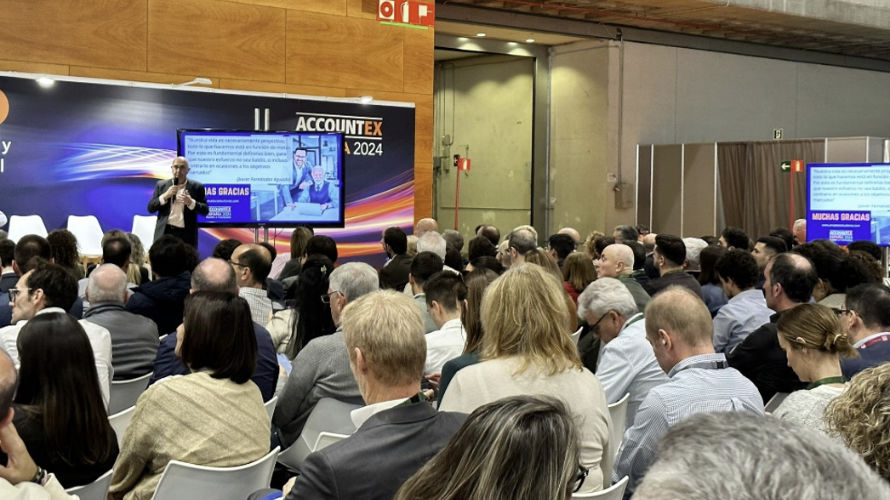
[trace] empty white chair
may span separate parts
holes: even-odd
[[[276,457],[281,448],[277,447],[260,459],[245,465],[233,467],[214,467],[194,465],[172,459],[167,465],[162,475],[157,488],[153,496],[153,500],[192,500],[201,498],[225,500],[243,500],[256,490],[269,487]]]
[[[101,241],[104,234],[97,218],[92,215],[81,216],[69,215],[67,223],[67,229],[76,237],[78,245],[78,252],[85,257],[98,257],[102,255],[102,250]]]
[[[582,493],[576,493],[571,496],[572,500],[579,499],[613,500],[621,500],[629,480],[629,476],[625,476],[608,488],[597,492],[580,494]]]
[[[278,400],[278,396],[277,395],[272,397],[269,401],[265,402],[264,405],[266,409],[270,419],[271,420],[276,405]]]
[[[7,238],[16,243],[22,237],[29,234],[34,234],[45,238],[48,234],[42,217],[38,215],[29,215],[25,216],[13,215],[10,218]]]
[[[134,215],[131,232],[138,236],[146,252],[149,250],[154,240],[154,235],[157,219],[156,215],[145,216],[139,215]]]
[[[307,456],[318,449],[319,444],[326,445],[331,443],[330,437],[339,435],[345,437],[355,432],[355,427],[349,414],[352,410],[361,407],[361,405],[350,404],[331,398],[321,398],[310,414],[299,438],[278,456],[278,462],[291,470],[298,470]],[[329,435],[321,439],[321,435],[325,433]]]
[[[109,470],[90,484],[70,488],[66,489],[66,492],[73,495],[77,495],[82,500],[106,500],[112,476],[112,470]]]
[[[131,405],[131,407],[116,413],[109,416],[109,423],[115,432],[119,448],[120,448],[124,434],[131,420],[136,407]]]
[[[583,326],[578,328],[575,332],[571,334],[571,337],[574,343],[577,345],[579,341],[581,334],[583,330]]]
[[[153,372],[151,372],[142,376],[132,379],[111,382],[108,410],[109,415],[114,414],[130,407],[134,406],[138,398],[147,387]]]
[[[623,439],[624,432],[626,428],[627,408],[630,394],[626,393],[618,402],[608,405],[608,408],[612,422],[610,441],[611,449],[613,457],[617,457],[620,445]]]

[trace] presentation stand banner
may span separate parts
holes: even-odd
[[[96,215],[104,231],[115,228],[130,231],[134,215],[148,215],[147,205],[157,180],[172,178],[170,166],[177,153],[177,129],[251,130],[268,115],[269,130],[301,134],[308,139],[334,134],[342,138],[343,227],[318,229],[317,234],[326,234],[337,240],[341,257],[366,261],[378,268],[383,262],[380,235],[387,226],[398,226],[410,233],[413,226],[414,184],[414,135],[415,113],[413,105],[397,103],[367,104],[342,100],[301,98],[277,94],[235,93],[158,85],[76,79],[56,81],[52,87],[42,88],[32,77],[0,76],[0,103],[6,102],[6,117],[0,112],[0,211],[10,215],[42,215],[48,230],[65,227],[68,215]],[[240,202],[225,210],[239,211],[243,221],[250,218],[244,211],[281,210],[281,203],[290,202],[290,208],[302,206],[297,199],[274,199],[285,191],[233,190],[224,192]],[[231,238],[252,242],[253,232],[251,228],[203,227],[199,234],[199,252],[206,257],[220,239]],[[290,228],[269,228],[270,238],[284,250],[290,235]],[[325,179],[340,182],[335,171],[328,167]],[[205,187],[219,190],[220,184],[209,182]]]

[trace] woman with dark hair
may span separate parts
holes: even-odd
[[[577,305],[578,297],[590,283],[597,279],[597,272],[592,260],[586,253],[580,252],[575,252],[568,255],[564,261],[562,270],[563,286],[566,291]]]
[[[328,291],[329,276],[335,267],[330,259],[320,253],[306,257],[299,275],[291,289],[294,296],[295,307],[275,313],[266,326],[278,353],[284,353],[291,359],[295,358],[298,352],[312,339],[319,336],[333,333],[335,329],[331,315],[329,303],[323,303],[322,298]]]
[[[579,437],[570,413],[560,400],[546,396],[514,396],[501,399],[481,406],[472,413],[445,447],[403,484],[395,496],[395,500],[445,500],[468,499],[506,500],[521,499],[550,500],[566,500],[584,484],[589,470],[580,465]]]
[[[314,236],[314,232],[310,227],[304,226],[298,226],[291,232],[290,245],[290,259],[284,266],[277,279],[284,281],[287,278],[295,277],[299,275],[303,261],[306,257],[306,250],[308,241]]]
[[[177,331],[176,352],[191,371],[190,375],[168,377],[149,387],[139,398],[132,419],[123,438],[120,456],[115,464],[109,499],[150,499],[168,462],[175,459],[193,464],[220,467],[244,465],[266,455],[269,447],[270,423],[259,388],[250,380],[256,366],[257,346],[249,306],[244,299],[227,292],[196,292],[187,299],[183,323]]]
[[[91,345],[85,331],[73,317],[62,313],[38,314],[22,328],[17,341],[20,359],[19,385],[14,401],[14,424],[36,463],[53,472],[66,487],[88,484],[112,468],[118,453],[117,441],[104,406]]]
[[[47,235],[47,241],[50,245],[53,262],[73,274],[77,279],[81,279],[85,277],[85,271],[80,261],[77,240],[73,233],[65,229],[58,229],[51,232]]]
[[[699,254],[700,272],[698,280],[701,285],[703,298],[712,318],[718,313],[720,308],[727,303],[728,300],[722,287],[715,269],[716,263],[727,251],[724,247],[718,246],[705,246]]]

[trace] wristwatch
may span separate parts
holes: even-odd
[[[36,483],[42,486],[45,484],[48,475],[46,470],[39,466],[37,466],[37,470],[34,476],[31,480],[31,482]]]

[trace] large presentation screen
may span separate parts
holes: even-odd
[[[859,163],[855,164],[809,164],[807,168],[807,240],[828,239],[840,245],[862,240],[872,241],[883,246],[890,246],[890,164]]]
[[[237,226],[260,225],[290,227],[300,224],[311,224],[317,226],[342,227],[344,223],[344,180],[342,135],[334,133],[324,134],[315,133],[235,131],[219,130],[178,130],[178,153],[188,159],[190,168],[189,177],[204,184],[209,210],[208,216],[199,216],[199,226]]]

